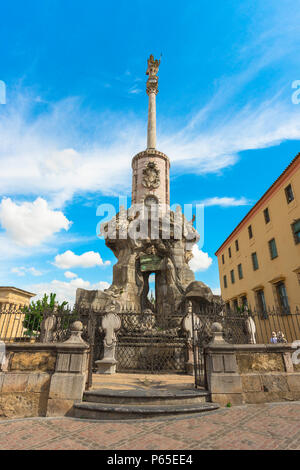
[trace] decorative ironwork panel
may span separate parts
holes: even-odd
[[[117,371],[140,372],[150,373],[185,372],[185,366],[187,359],[187,343],[185,335],[181,327],[182,317],[178,315],[160,316],[150,311],[141,314],[131,313],[124,313],[120,314],[121,322],[121,328],[118,333],[118,337],[116,353],[117,365]]]

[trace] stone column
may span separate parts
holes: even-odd
[[[152,87],[150,88],[147,87],[147,92],[149,97],[148,116],[148,121],[147,142],[147,148],[150,149],[155,149],[156,145],[156,100],[157,88]]]
[[[160,63],[160,61],[154,59],[153,55],[150,55],[148,61],[148,65],[146,73],[149,77],[147,81],[146,91],[149,97],[148,118],[147,146],[147,149],[155,149],[156,145],[156,95],[158,92],[158,77],[157,75]]]

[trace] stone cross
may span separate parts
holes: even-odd
[[[193,316],[194,318],[194,324],[195,332],[194,330],[195,340],[197,337],[197,328],[200,324],[200,320],[199,316],[195,314],[193,315],[192,309],[193,311],[192,303],[190,300],[187,305],[187,313],[183,320],[183,326],[184,330],[188,333],[188,337],[190,341],[191,340],[193,336]]]
[[[183,325],[182,323],[183,328],[188,334],[188,360],[186,363],[186,372],[190,375],[194,375],[194,368],[193,345],[193,341],[197,341],[197,328],[200,324],[200,320],[199,316],[195,314],[193,316],[193,308],[192,303],[190,300],[187,304],[187,313],[183,320]],[[193,320],[194,322],[194,329],[193,326]],[[194,332],[194,337],[193,335]]]
[[[55,314],[51,314],[51,315],[44,317],[44,318],[41,323],[41,327],[40,342],[45,343],[52,342],[53,338],[53,334],[57,323],[57,319]]]
[[[116,372],[116,366],[117,362],[115,356],[116,343],[117,341],[116,332],[120,329],[121,325],[121,319],[116,313],[110,312],[103,317],[102,322],[102,328],[105,332],[104,345],[104,354],[101,360],[96,361],[97,367],[97,374],[112,374]]]

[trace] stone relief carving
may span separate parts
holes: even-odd
[[[157,166],[155,162],[149,162],[146,167],[143,171],[143,177],[142,184],[145,188],[150,189],[155,189],[159,187],[160,183],[160,171],[157,167]]]

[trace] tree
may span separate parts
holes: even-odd
[[[65,301],[60,304],[56,303],[56,293],[50,293],[50,297],[45,293],[42,300],[32,301],[29,306],[25,306],[23,309],[25,316],[23,323],[24,328],[26,328],[24,335],[29,336],[36,336],[40,333],[41,323],[46,314],[50,314],[56,308],[57,313],[61,313],[68,309],[66,307],[69,302]]]

